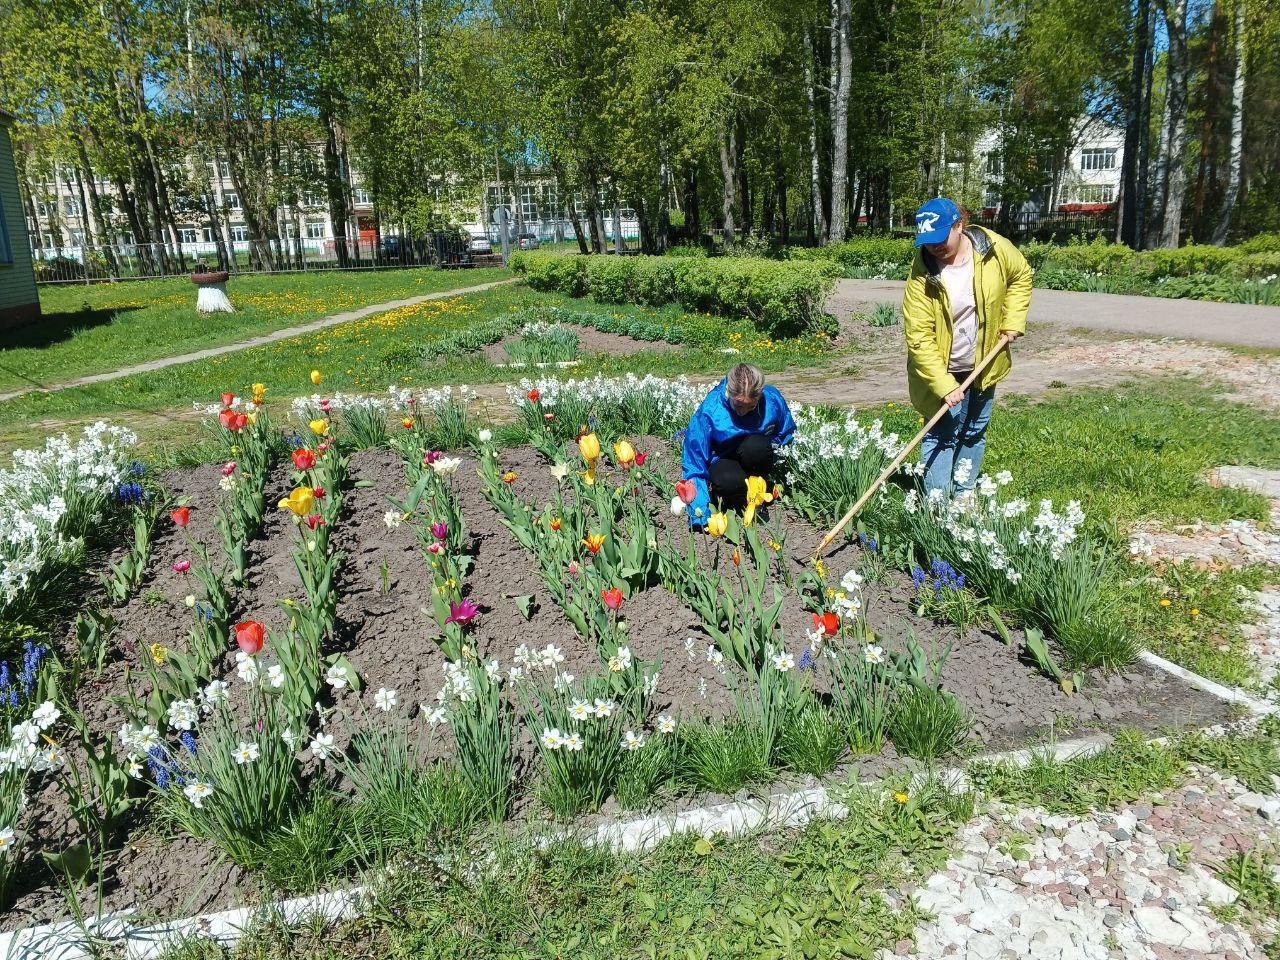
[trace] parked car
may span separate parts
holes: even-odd
[[[470,240],[468,245],[468,249],[471,254],[486,255],[491,255],[493,252],[493,247],[491,242],[487,236],[479,235],[473,235]]]
[[[518,245],[520,250],[531,250],[539,248],[540,242],[536,234],[532,233],[523,233],[518,236]]]

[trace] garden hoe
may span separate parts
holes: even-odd
[[[859,512],[879,489],[898,469],[906,457],[923,439],[930,429],[939,421],[949,409],[944,403],[912,440],[899,453],[875,481],[862,495],[831,530],[823,538],[816,549],[812,559],[817,560],[841,531]],[[1011,340],[1010,336],[1006,333],[1001,335],[997,344],[981,361],[960,385],[960,391],[966,391],[997,355]]]

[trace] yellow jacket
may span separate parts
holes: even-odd
[[[944,397],[959,388],[959,382],[947,371],[953,333],[950,305],[936,260],[921,248],[917,252],[906,286],[902,308],[907,352],[908,385],[912,404],[922,416],[929,417],[936,413]],[[982,227],[970,226],[965,230],[974,247],[974,283],[978,330],[975,363],[993,349],[1003,331],[1025,332],[1031,296],[1033,271],[1021,253],[1010,241]],[[983,390],[1003,380],[1012,367],[1007,344],[975,383]]]

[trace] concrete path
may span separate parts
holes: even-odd
[[[1280,349],[1280,307],[1035,289],[1033,293],[1030,322],[1135,335],[1189,339],[1241,346]],[[838,314],[844,311],[864,312],[880,302],[901,305],[904,283],[898,281],[840,279],[827,307]]]
[[[394,301],[372,304],[349,311],[328,316],[306,324],[286,328],[247,340],[154,360],[65,382],[36,386],[0,393],[0,403],[33,392],[48,393],[117,379],[136,374],[261,346],[320,330],[368,316],[427,301],[480,292],[496,287],[516,282],[517,277],[477,285],[437,292]]]

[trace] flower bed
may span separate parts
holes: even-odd
[[[840,547],[821,568],[805,563],[823,531],[796,511],[827,509],[812,464],[796,459],[797,497],[762,482],[751,489],[755,516],[714,518],[715,536],[691,538],[672,507],[679,453],[667,440],[623,433],[635,421],[628,390],[650,397],[659,386],[593,383],[585,389],[601,436],[574,426],[578,385],[528,384],[519,400],[536,444],[500,450],[470,417],[466,393],[392,391],[384,401],[315,398],[299,403],[288,428],[272,429],[263,404],[227,399],[217,412],[228,461],[158,478],[170,502],[143,562],[142,590],[57,628],[50,652],[10,668],[21,691],[9,712],[10,800],[25,788],[31,802],[0,832],[14,905],[8,926],[64,913],[63,867],[88,879],[78,897],[92,911],[101,881],[105,904],[184,913],[230,904],[266,883],[290,891],[330,882],[359,867],[426,852],[492,818],[527,822],[673,804],[815,774],[867,776],[903,762],[899,750],[923,757],[1024,744],[1076,726],[1164,730],[1223,719],[1219,702],[1145,668],[1085,678],[1084,691],[1070,696],[1029,658],[1027,633],[984,623],[952,571],[934,565],[917,583],[872,535]],[[669,431],[689,398],[677,383],[653,407],[651,429]],[[893,442],[881,436],[858,449],[884,452]]]

